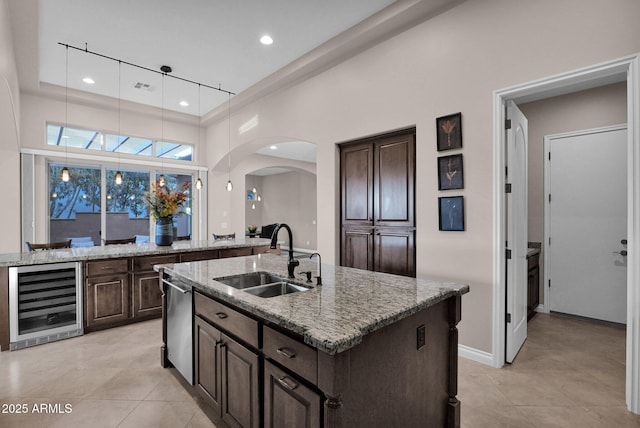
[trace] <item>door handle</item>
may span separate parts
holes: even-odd
[[[620,251],[615,251],[612,253],[616,254],[620,254],[622,256],[627,256],[628,253],[627,250],[622,250]]]
[[[627,239],[623,239],[620,241],[622,245],[627,245],[628,242]]]

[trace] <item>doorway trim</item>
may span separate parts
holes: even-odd
[[[505,105],[508,100],[513,100],[516,104],[538,100],[623,81],[627,82],[628,178],[628,200],[627,227],[628,231],[627,284],[626,387],[626,406],[632,412],[640,414],[640,254],[638,250],[640,246],[640,130],[637,126],[640,122],[640,53],[627,57],[495,91],[493,95],[493,196],[493,303],[492,350],[494,367],[502,367],[505,363],[506,278],[505,233],[506,216],[505,211],[505,149],[506,145],[505,118]]]

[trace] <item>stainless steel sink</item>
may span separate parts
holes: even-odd
[[[282,281],[283,282],[279,282],[255,287],[243,290],[245,292],[260,297],[266,298],[279,296],[292,293],[307,291],[309,288],[299,285]]]
[[[308,287],[293,283],[280,276],[274,275],[268,272],[252,272],[248,273],[228,276],[224,277],[214,278],[214,280],[229,286],[260,297],[266,298],[279,296],[308,290]]]
[[[250,272],[252,273],[241,274],[217,278],[214,278],[214,280],[237,289],[243,289],[268,284],[272,284],[277,282],[281,282],[285,279],[267,272]]]

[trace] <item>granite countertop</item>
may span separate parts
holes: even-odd
[[[269,298],[257,297],[212,279],[242,273],[264,271],[287,277],[286,258],[270,254],[261,255],[156,266],[156,270],[163,269],[171,278],[244,310],[285,329],[303,336],[305,343],[329,354],[335,354],[349,349],[361,343],[363,336],[438,303],[452,296],[466,294],[469,290],[469,285],[412,278],[324,264],[322,268],[322,286],[316,286],[314,280],[311,290]],[[300,265],[295,272],[311,271],[317,275],[317,260],[300,259]],[[297,279],[297,283],[305,284],[303,279]]]
[[[241,237],[234,240],[204,241],[176,241],[170,246],[157,246],[153,244],[132,244],[86,247],[17,253],[10,253],[0,254],[0,267],[10,266],[31,265],[114,258],[130,257],[150,255],[158,255],[208,250],[270,245],[270,240],[262,238],[245,238]]]

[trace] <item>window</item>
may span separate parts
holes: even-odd
[[[188,161],[193,161],[193,145],[184,143],[159,141],[131,136],[119,136],[98,131],[77,129],[54,124],[47,124],[47,145],[102,151],[158,158]]]
[[[57,164],[49,164],[49,194],[50,242],[57,242],[72,239],[72,244],[83,242],[82,246],[91,246],[100,242],[101,206],[101,172],[100,168],[78,167],[69,167],[71,178],[67,183],[60,180],[60,172],[64,166]]]
[[[150,232],[152,225],[144,195],[149,189],[153,171],[121,170],[124,179],[121,185],[115,184],[114,177],[117,170],[115,166],[108,167],[69,165],[71,179],[64,183],[60,178],[63,165],[52,162],[48,166],[49,198],[49,242],[72,240],[72,247],[80,247],[101,245],[103,239],[119,239],[135,237],[137,243],[151,242]],[[192,235],[192,208],[191,187],[184,208],[185,214],[173,218],[177,236]],[[185,182],[193,183],[191,174],[165,173],[166,185],[172,189],[181,189]]]
[[[149,242],[149,219],[148,208],[144,199],[144,195],[149,189],[149,183],[150,171],[130,171],[122,170],[123,182],[119,185],[114,182],[115,169],[106,169],[106,236],[110,239],[120,239],[136,237],[136,243]]]

